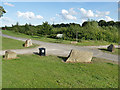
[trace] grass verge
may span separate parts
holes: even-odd
[[[18,37],[29,38],[35,40],[44,41],[45,42],[58,43],[67,44],[71,44],[71,41],[66,40],[62,40],[49,38],[37,36],[31,36],[20,33],[16,33],[12,31],[4,30],[2,30],[2,33],[8,35]],[[110,42],[102,41],[86,40],[82,40],[82,41],[76,44],[72,44],[74,45],[87,46],[94,46],[103,45],[107,45],[111,44]],[[113,44],[117,45],[117,43],[111,43]]]
[[[17,59],[9,60],[3,60],[2,64],[3,68],[2,72],[3,88],[118,88],[118,65],[99,58],[94,58],[92,59],[92,63],[66,63],[62,62],[62,58],[55,56],[43,56],[41,57],[37,55],[19,55]]]
[[[33,44],[33,46],[29,47],[23,47],[23,44],[26,42],[21,41],[8,38],[2,37],[2,50],[13,49],[22,49],[29,48],[33,48],[39,45]]]

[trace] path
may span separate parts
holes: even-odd
[[[70,45],[64,44],[52,43],[44,42],[36,40],[32,40],[33,43],[40,45],[39,47],[26,49],[19,49],[11,50],[17,53],[18,54],[30,54],[34,53],[39,52],[38,49],[38,48],[45,47],[48,55],[52,55],[63,56],[67,57],[71,49],[84,50],[93,52],[93,56],[96,57],[105,59],[114,61],[118,61],[118,55],[116,55],[105,53],[97,49],[98,48],[106,48],[107,46],[108,45],[104,46],[80,46]],[[27,38],[23,38],[10,36],[3,34],[1,35],[4,37],[10,38],[22,41],[25,41],[26,39]],[[4,55],[5,51],[0,51],[0,54],[3,55]],[[117,47],[116,45],[115,47]]]

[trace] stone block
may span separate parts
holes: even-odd
[[[68,62],[91,62],[92,56],[93,58],[93,53],[92,52],[84,51],[75,50],[71,50],[70,54],[69,55],[67,60],[65,61]]]
[[[9,50],[5,52],[5,54],[4,58],[7,59],[13,59],[17,58],[17,54],[14,52]]]
[[[31,39],[27,39],[25,42],[24,47],[28,47],[32,46],[32,40]]]
[[[112,44],[108,46],[107,49],[109,51],[114,52],[115,50],[115,46]]]

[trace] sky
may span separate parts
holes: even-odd
[[[117,2],[2,2],[0,5],[2,5],[6,11],[7,13],[4,14],[3,17],[0,18],[0,26],[6,26],[4,25],[10,26],[16,24],[17,21],[20,25],[24,25],[25,23],[29,23],[33,25],[39,25],[46,21],[50,24],[71,23],[75,23],[82,24],[83,22],[89,20],[87,19],[97,20],[97,21],[101,20],[112,21],[110,20],[117,21],[118,21],[118,10],[120,11],[120,9],[118,9],[118,4]]]

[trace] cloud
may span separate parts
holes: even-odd
[[[1,16],[0,21],[6,22],[10,22],[13,21],[9,18],[7,17],[2,17]]]
[[[74,15],[78,14],[76,13],[78,12],[74,11],[74,8],[70,8],[69,10],[69,14]]]
[[[71,9],[68,10],[70,11],[68,11],[64,9],[62,9],[60,14],[56,14],[56,16],[61,17],[63,18],[61,19],[68,20],[76,20],[78,19],[74,16],[72,15],[76,13],[73,9],[72,7]]]
[[[10,3],[6,2],[2,4],[9,6],[14,7],[14,5]]]
[[[110,11],[103,12],[99,11],[94,12],[91,10],[87,10],[83,8],[78,8],[80,11],[83,18],[88,18],[99,17],[103,17],[110,14]]]
[[[110,18],[112,17],[106,16],[105,15],[105,20],[108,21],[114,21],[114,19]]]
[[[39,19],[43,19],[43,17],[39,15],[36,15],[36,18]]]
[[[26,19],[43,19],[43,17],[39,15],[36,15],[32,12],[23,12],[17,11],[17,15],[18,17],[22,17]]]
[[[57,13],[56,16],[60,17],[59,13],[58,15]]]
[[[88,20],[86,20],[86,19],[82,19],[82,23]]]
[[[10,26],[15,23],[15,21],[7,17],[1,17],[0,20],[1,26],[6,26],[4,25]]]
[[[107,21],[115,20],[113,19],[108,15],[110,15],[110,11],[100,11],[96,10],[96,11],[91,10],[87,10],[83,8],[78,8],[79,11],[77,12],[73,9],[75,8],[71,8],[67,10],[66,9],[62,9],[60,14],[56,14],[57,17],[61,17],[59,19],[63,20],[61,21],[66,20],[70,20],[79,21],[77,20],[81,21],[82,24],[83,22],[88,20],[89,19],[93,19],[98,20],[98,18],[100,18]],[[49,20],[53,21],[53,19],[51,19]]]
[[[64,9],[60,12],[62,12],[62,14],[68,14],[68,11]]]
[[[76,20],[78,19],[74,16],[67,14],[69,15],[64,15],[64,18],[70,20]]]
[[[115,20],[108,16],[105,16],[105,18],[98,19],[98,21],[102,20],[109,21],[113,21]]]
[[[50,18],[50,21],[54,22],[55,21],[55,17],[51,17],[53,18]]]
[[[77,8],[79,9],[81,13],[83,18],[87,18],[94,17],[94,14],[92,10],[86,10],[83,8]]]
[[[96,12],[95,17],[103,17],[110,14],[110,11],[103,12],[97,11]]]

